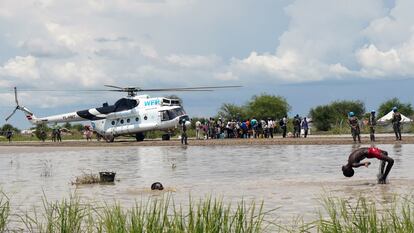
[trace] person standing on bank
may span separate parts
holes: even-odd
[[[8,129],[6,133],[6,137],[9,143],[11,143],[13,134],[13,131],[10,129]]]
[[[182,121],[181,122],[181,143],[187,145],[188,145],[187,140],[187,135],[186,131],[187,131],[186,121],[184,120]]]
[[[294,138],[299,138],[300,136],[301,124],[301,120],[299,115],[298,114],[294,117],[293,121],[294,131]]]
[[[359,121],[357,117],[355,116],[354,112],[349,112],[349,114],[348,123],[351,128],[351,132],[354,142],[356,142],[356,138],[358,138],[358,142],[361,143],[360,132]]]
[[[198,119],[195,124],[196,135],[196,139],[199,140],[200,138],[201,124],[201,123]]]
[[[282,134],[283,138],[285,138],[287,133],[287,122],[288,124],[287,116],[284,116],[279,122],[281,128],[283,132]]]
[[[309,127],[308,122],[306,117],[304,117],[301,123],[301,128],[303,129],[304,133],[304,137],[306,138],[308,134]]]
[[[376,122],[376,118],[375,114],[376,114],[375,110],[373,110],[372,109],[371,114],[369,118],[368,124],[370,128],[370,138],[371,142],[375,142],[375,130]]]
[[[392,121],[393,127],[394,133],[395,131],[396,140],[402,140],[401,135],[401,122],[402,118],[400,113],[398,111],[397,107],[393,107],[393,116]]]

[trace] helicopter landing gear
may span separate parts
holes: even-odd
[[[162,136],[162,140],[165,141],[169,141],[170,139],[170,134],[163,134]]]
[[[144,133],[137,133],[135,136],[137,141],[144,141],[145,136]]]
[[[112,135],[108,135],[103,138],[107,141],[106,142],[110,143],[114,142],[115,137]]]

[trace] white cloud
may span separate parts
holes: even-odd
[[[0,77],[5,80],[11,80],[18,79],[16,80],[31,82],[31,81],[39,79],[40,77],[39,71],[37,65],[37,60],[35,57],[31,56],[23,57],[18,56],[8,61],[2,66],[0,68]]]
[[[290,18],[290,24],[288,30],[283,33],[279,39],[280,43],[274,54],[268,53],[260,54],[253,52],[246,58],[234,58],[230,71],[254,80],[254,76],[264,76],[270,80],[278,80],[286,82],[300,82],[325,80],[329,79],[364,78],[381,78],[412,77],[414,73],[414,16],[410,11],[414,6],[414,2],[407,0],[399,0],[395,2],[395,6],[389,11],[381,1],[372,0],[366,1],[339,1],[319,0],[310,2],[305,0],[297,0],[288,7],[286,11]]]
[[[214,55],[205,56],[195,55],[188,55],[180,54],[182,55],[173,54],[171,55],[170,55],[165,58],[167,62],[171,63],[171,64],[186,68],[212,68],[217,65],[220,64],[221,60],[218,56]]]
[[[45,0],[31,0],[25,1],[3,0],[0,4],[0,41],[4,42],[0,46],[11,46],[2,48],[0,71],[0,83],[1,87],[19,85],[27,87],[38,87],[46,84],[51,88],[73,87],[100,88],[105,83],[146,86],[202,85],[206,83],[217,82],[224,84],[232,82],[277,84],[353,78],[375,78],[414,77],[414,15],[410,12],[414,7],[414,2],[409,0],[397,0],[391,10],[382,0],[348,1],[316,0],[296,0],[288,2],[289,6],[285,8],[285,15],[280,15],[280,21],[287,21],[284,32],[280,28],[262,27],[269,31],[280,30],[280,34],[254,34],[254,28],[261,24],[247,24],[261,18],[266,18],[259,23],[268,22],[269,15],[263,15],[263,8],[256,8],[268,3],[246,0],[235,3],[223,1],[169,0],[124,0],[120,1],[86,0],[61,1]],[[260,47],[261,39],[272,36],[274,44]],[[244,43],[248,36],[258,39],[256,43]],[[235,56],[228,52],[244,50]],[[249,12],[249,17],[245,16],[244,12]],[[227,36],[234,41],[226,41]]]
[[[239,81],[239,77],[234,74],[230,71],[228,71],[226,72],[218,73],[214,74],[214,79],[221,81]]]
[[[362,49],[357,52],[357,56],[358,60],[362,66],[366,73],[373,74],[377,76],[384,76],[391,73],[395,73],[400,75],[401,67],[401,60],[397,51],[394,49],[384,52],[379,50],[372,44]]]

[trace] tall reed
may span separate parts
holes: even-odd
[[[188,208],[184,210],[181,206],[177,206],[168,195],[164,198],[158,199],[150,199],[146,201],[137,202],[134,207],[128,208],[124,208],[118,203],[95,206],[91,204],[82,204],[79,198],[75,197],[71,197],[58,202],[49,202],[43,199],[43,210],[39,213],[35,208],[32,213],[27,213],[21,218],[24,225],[23,232],[28,232],[51,233],[55,232],[68,233],[88,232],[123,233],[139,233],[143,232],[160,233],[168,232],[175,233],[213,233],[217,232],[254,233],[263,232],[266,227],[263,220],[266,214],[263,211],[263,202],[258,208],[254,202],[248,204],[244,201],[238,202],[234,209],[230,204],[224,204],[223,200],[219,199],[206,198],[197,202],[190,200]]]
[[[10,206],[9,199],[2,193],[1,192],[0,203],[0,232],[5,232],[10,214]]]
[[[393,201],[388,206],[378,209],[377,204],[373,201],[363,197],[358,198],[354,204],[349,201],[344,199],[328,197],[323,199],[323,206],[327,216],[326,218],[322,213],[319,219],[316,223],[318,232],[325,233],[343,233],[366,232],[393,233],[414,232],[414,205],[412,197],[395,197]]]

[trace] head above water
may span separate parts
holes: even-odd
[[[345,165],[346,166],[342,166],[343,175],[346,177],[352,177],[354,175],[354,171],[352,167]]]
[[[159,182],[156,182],[151,185],[151,190],[163,190],[164,189],[163,185]]]

